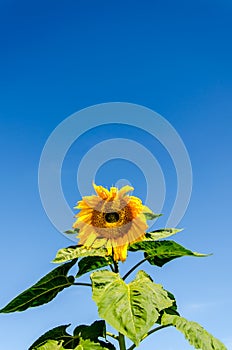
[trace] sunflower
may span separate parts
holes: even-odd
[[[92,248],[95,249],[103,247],[107,249],[107,254],[112,256],[115,261],[126,261],[128,245],[140,241],[144,238],[146,230],[148,226],[146,220],[145,213],[153,213],[147,206],[143,205],[141,200],[137,197],[127,194],[135,189],[129,185],[125,186],[120,189],[111,186],[110,190],[103,187],[92,184],[97,195],[85,196],[77,204],[76,209],[80,209],[80,212],[74,217],[78,218],[72,227],[79,230],[77,238],[79,238],[79,243],[88,249]]]

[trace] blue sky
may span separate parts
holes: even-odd
[[[231,322],[232,303],[231,260],[231,232],[229,220],[231,213],[231,183],[232,73],[231,24],[232,6],[230,1],[121,1],[42,1],[38,2],[2,0],[0,4],[0,58],[1,178],[1,210],[2,216],[0,305],[4,306],[11,299],[34,283],[54,267],[50,262],[58,249],[70,245],[70,241],[56,230],[47,217],[40,200],[38,185],[38,168],[40,156],[45,142],[56,126],[71,114],[83,108],[99,103],[117,101],[134,103],[145,106],[159,113],[171,123],[183,140],[190,156],[193,172],[193,188],[191,200],[187,211],[179,226],[186,228],[174,240],[195,251],[215,254],[207,259],[184,258],[174,261],[160,269],[143,265],[155,281],[162,284],[176,296],[180,311],[184,317],[199,322],[208,330],[227,344],[228,349],[232,349]],[[61,293],[52,303],[20,313],[0,315],[0,348],[6,350],[18,349],[25,350],[39,336],[48,329],[63,324],[91,323],[98,315],[89,290],[81,288],[71,288]],[[108,138],[131,138],[147,147],[160,162],[167,184],[167,195],[163,209],[164,217],[169,215],[176,189],[176,178],[175,171],[167,153],[161,145],[140,130],[104,126],[89,131],[80,137],[69,151],[63,165],[62,179],[63,191],[71,208],[80,197],[76,186],[76,174],[78,162],[92,146]],[[145,175],[133,164],[124,160],[115,160],[104,165],[98,170],[96,182],[109,186],[120,178],[127,178],[135,187],[135,194],[143,198],[145,189]],[[143,342],[138,349],[192,349],[176,330],[167,329]],[[160,228],[165,222],[163,218],[155,224]],[[128,265],[132,264],[135,258],[129,257]]]

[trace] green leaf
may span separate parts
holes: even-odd
[[[85,325],[80,325],[75,328],[73,333],[74,333],[75,336],[81,336],[83,339],[98,340],[98,337],[101,337],[106,338],[106,327],[105,322],[104,320],[95,321],[95,322],[89,326]]]
[[[66,234],[77,234],[79,231],[79,229],[75,228],[74,230],[69,230],[63,232]]]
[[[184,334],[185,338],[189,341],[189,343],[195,347],[195,349],[208,350],[226,350],[226,347],[219,340],[214,337],[209,333],[201,326],[198,323],[190,321],[182,317],[176,315],[172,315],[164,313],[161,321],[163,325],[173,325],[177,329]]]
[[[69,287],[73,284],[74,280],[74,276],[66,276],[72,266],[76,263],[76,260],[73,260],[54,269],[49,273],[41,279],[34,285],[13,299],[10,303],[0,310],[1,313],[8,313],[18,311],[23,311],[31,307],[35,307],[47,303],[56,297],[57,294],[65,288]]]
[[[177,232],[181,232],[183,229],[170,228],[166,228],[164,229],[156,230],[151,232],[147,232],[143,241],[155,241],[166,238],[167,237],[171,236],[177,233]]]
[[[113,344],[104,342],[102,341],[95,342],[90,340],[91,339],[82,339],[81,337],[80,342],[80,343],[75,350],[111,350],[116,350]]]
[[[168,295],[168,297],[172,300],[173,304],[169,307],[164,309],[160,312],[160,316],[158,320],[155,322],[161,325],[161,320],[164,313],[165,313],[173,315],[178,315],[179,317],[179,314],[177,310],[177,306],[176,301],[174,296],[171,292],[167,291],[166,291]]]
[[[66,330],[70,325],[71,324],[67,325],[64,325],[56,327],[48,331],[40,337],[32,344],[28,350],[31,350],[39,348],[49,340],[58,341],[62,341],[63,346],[64,345],[71,344],[75,346],[76,345],[79,343],[79,337],[74,338],[73,336],[66,332]]]
[[[63,344],[57,341],[50,340],[48,341],[42,345],[36,348],[36,350],[64,350],[63,346],[61,345]]]
[[[102,342],[104,341],[98,339],[99,337],[106,338],[106,327],[105,322],[104,320],[95,321],[95,322],[89,326],[83,325],[77,326],[74,331],[74,336],[80,336],[80,340],[79,347],[80,349],[89,350],[95,350],[105,349],[116,350],[114,346],[109,342]]]
[[[163,241],[144,241],[135,243],[129,247],[129,251],[136,251],[140,250],[145,251],[144,256],[150,264],[155,265],[161,267],[165,264],[174,259],[185,256],[205,257],[209,255],[197,253],[187,249],[173,241],[165,240]]]
[[[139,271],[134,281],[127,284],[121,279],[119,275],[107,270],[101,270],[91,274],[93,293],[93,299],[97,304],[100,317],[104,318],[110,325],[129,338],[137,345],[138,345],[141,339],[160,316],[160,311],[171,306],[173,301],[168,296],[167,292],[163,289],[161,285],[153,283],[151,278],[143,271]]]
[[[78,264],[79,268],[79,270],[76,276],[76,278],[81,276],[84,274],[89,272],[106,266],[111,264],[112,263],[112,259],[109,257],[91,256],[87,257],[82,258]]]
[[[150,212],[146,212],[148,213],[144,213],[146,220],[153,220],[163,215],[164,214],[157,214]]]
[[[54,346],[54,350],[57,349],[82,349],[86,350],[93,349],[106,349],[115,350],[115,348],[112,344],[108,342],[104,342],[98,339],[98,337],[106,337],[106,328],[104,319],[99,321],[95,321],[91,326],[85,325],[80,325],[76,327],[72,335],[66,332],[66,328],[70,325],[65,325],[56,327],[50,330],[36,340],[31,346],[29,350],[47,349],[48,344]],[[59,347],[61,343],[63,347]]]
[[[72,246],[65,248],[63,248],[58,251],[56,256],[54,260],[52,261],[55,263],[60,263],[75,259],[86,256],[106,256],[107,254],[107,250],[103,248],[95,249],[87,249],[82,246],[81,246],[75,245],[77,246]]]

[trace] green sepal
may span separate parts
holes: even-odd
[[[144,251],[144,256],[151,265],[155,265],[161,267],[165,264],[174,259],[185,256],[204,257],[211,255],[209,254],[203,254],[195,252],[185,248],[174,241],[164,240],[162,241],[143,241],[132,244],[129,248],[129,251]]]
[[[109,257],[99,256],[88,256],[90,257],[85,257],[81,259],[78,263],[79,270],[76,276],[76,278],[77,278],[91,271],[104,267],[113,263],[112,258],[108,256]]]
[[[52,262],[56,263],[60,263],[86,256],[106,256],[108,251],[104,248],[92,249],[88,249],[81,245],[74,245],[76,246],[72,246],[65,248],[60,249],[57,253],[55,258]]]
[[[76,262],[76,260],[73,260],[54,269],[49,273],[37,282],[37,283],[20,294],[9,303],[5,307],[0,310],[1,313],[8,313],[18,311],[23,311],[31,307],[35,307],[47,303],[56,297],[56,295],[64,289],[71,286],[75,280],[73,276],[66,276],[71,268]]]
[[[133,281],[127,284],[118,276],[120,275],[107,270],[102,270],[91,273],[93,296],[92,296],[98,307],[99,315],[109,323],[113,327],[133,341],[137,346],[142,338],[148,331],[151,327],[158,319],[160,315],[160,311],[171,306],[173,302],[168,296],[168,294],[161,285],[153,283],[152,278],[143,271],[139,271]]]
[[[171,325],[184,334],[185,338],[189,341],[189,343],[195,347],[195,349],[208,350],[227,350],[223,343],[209,333],[201,326],[197,323],[192,321],[188,321],[188,320],[182,317],[175,315],[164,313],[161,320],[161,324],[165,326],[167,325]]]

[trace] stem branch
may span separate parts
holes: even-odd
[[[111,270],[112,270],[113,273],[114,271],[114,269],[111,263],[110,265],[109,265]]]
[[[110,332],[106,332],[106,336],[107,335],[117,340],[119,340],[118,336]]]
[[[171,326],[169,325],[162,325],[164,326],[159,326],[149,331],[149,332],[145,334],[141,340],[142,341],[146,338],[153,333],[154,333],[162,329]],[[128,349],[128,350],[132,350],[136,348],[136,345],[134,344],[129,348]]]
[[[135,269],[147,260],[147,258],[145,258],[139,262],[135,265],[124,275],[122,279],[125,280]]]
[[[87,286],[93,287],[92,286],[92,284],[88,283],[74,282],[73,285]]]

